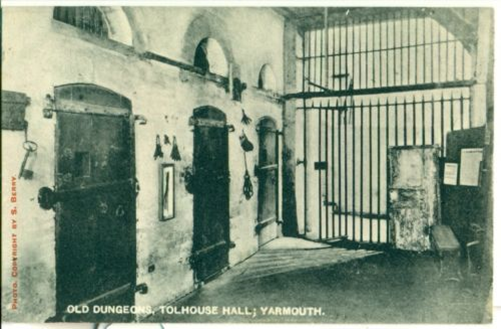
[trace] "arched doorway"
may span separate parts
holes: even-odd
[[[218,109],[210,106],[204,106],[194,110],[190,123],[194,126],[193,187],[194,201],[194,222],[192,263],[197,281],[205,281],[222,272],[228,265],[228,252],[230,243],[229,232],[229,176],[228,153],[228,127],[226,123],[226,115]]]
[[[258,235],[259,245],[260,246],[277,237],[278,203],[278,137],[275,120],[268,117],[264,117],[257,123],[257,129],[259,136],[259,163],[255,173],[258,175],[258,222],[256,226],[256,231]]]
[[[56,128],[55,149],[55,194],[57,203],[53,206],[56,216],[56,300],[57,316],[60,321],[98,321],[98,317],[91,312],[79,314],[68,314],[68,305],[87,305],[91,310],[94,305],[134,305],[134,292],[136,281],[136,242],[135,189],[134,182],[135,172],[132,107],[128,99],[110,90],[91,84],[71,84],[55,87]],[[131,316],[118,314],[106,319],[112,321],[129,321]]]

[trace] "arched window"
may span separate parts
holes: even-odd
[[[276,91],[276,78],[274,73],[270,65],[269,64],[265,64],[261,69],[260,74],[259,72],[258,87],[259,89],[271,91]]]
[[[99,8],[95,7],[54,7],[53,18],[58,21],[77,27],[79,29],[98,36],[108,38],[108,33],[109,31],[108,24],[103,14]]]
[[[223,49],[219,43],[214,39],[210,38],[206,38],[201,41],[197,47],[195,52],[194,65],[195,66],[201,69],[205,72],[209,72],[223,76],[228,76],[228,62],[225,54]]]

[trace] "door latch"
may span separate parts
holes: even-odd
[[[51,188],[47,187],[43,187],[39,189],[38,194],[38,198],[37,198],[39,205],[42,209],[48,210],[53,209],[54,205],[58,202],[57,198],[57,194]]]

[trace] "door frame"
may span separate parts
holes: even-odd
[[[192,115],[189,120],[189,125],[193,127],[193,168],[195,175],[194,180],[198,181],[198,177],[195,159],[195,148],[196,139],[195,132],[198,127],[204,127],[224,129],[227,135],[226,139],[228,143],[226,147],[227,160],[227,166],[226,166],[228,178],[227,179],[227,199],[224,206],[226,210],[227,215],[225,219],[226,231],[224,235],[226,252],[226,261],[224,266],[218,271],[202,278],[198,278],[197,265],[202,255],[211,251],[216,248],[221,247],[219,242],[207,248],[195,249],[195,243],[194,241],[190,262],[194,271],[194,278],[195,282],[205,282],[216,277],[227,269],[229,265],[229,250],[232,246],[230,235],[230,170],[229,163],[230,159],[229,150],[229,133],[234,131],[234,127],[227,124],[227,116],[221,109],[208,105],[195,108]],[[194,235],[199,231],[195,231],[195,225],[200,225],[197,221],[196,208],[196,201],[194,196],[193,205],[193,239],[198,238]],[[197,186],[193,192],[194,194],[197,193]],[[196,181],[195,186],[199,184]]]
[[[262,127],[262,124],[266,122],[272,122],[275,128],[270,130],[269,133],[274,133],[275,137],[275,152],[276,166],[275,170],[276,176],[276,182],[274,191],[275,197],[275,223],[278,225],[280,222],[279,215],[280,199],[279,201],[280,171],[280,163],[279,140],[280,132],[277,127],[277,120],[269,116],[264,116],[259,118],[256,124],[256,129],[258,136],[258,144],[260,147],[261,143],[262,129],[270,129]],[[273,223],[268,221],[261,221],[263,220],[260,216],[261,198],[259,194],[260,187],[258,186],[258,207],[255,230],[259,235],[263,228]],[[260,155],[261,150],[258,148],[258,163],[255,170],[257,175],[258,168],[261,164],[261,160]],[[277,235],[280,230],[277,226]],[[260,180],[258,176],[258,184]]]
[[[54,109],[56,122],[55,127],[54,154],[54,189],[57,196],[58,188],[56,179],[58,171],[58,153],[60,150],[60,141],[59,143],[60,129],[57,114],[59,112],[81,114],[94,116],[129,117],[129,126],[130,170],[129,177],[130,185],[135,184],[135,179],[136,175],[135,168],[135,121],[133,116],[131,100],[109,89],[94,84],[82,83],[72,83],[54,87]],[[131,212],[130,216],[133,223],[133,240],[130,242],[133,248],[132,257],[133,268],[130,283],[112,290],[104,293],[90,300],[82,301],[83,305],[92,303],[92,302],[102,298],[109,298],[128,290],[132,297],[131,305],[135,305],[135,294],[137,275],[137,242],[136,209],[136,200],[134,197],[131,207]],[[61,215],[56,206],[54,210],[55,216],[55,271],[56,277],[55,281],[56,289],[56,318],[65,319],[67,305],[61,305],[61,297],[60,284],[58,272],[59,252],[59,236]],[[100,97],[101,101],[96,102],[92,96],[96,96]],[[83,95],[92,97],[84,100]],[[132,186],[130,191],[135,191]]]

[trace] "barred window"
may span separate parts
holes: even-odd
[[[79,29],[98,36],[101,37],[108,37],[108,26],[105,17],[98,7],[55,7],[53,17],[56,20],[76,27]]]

